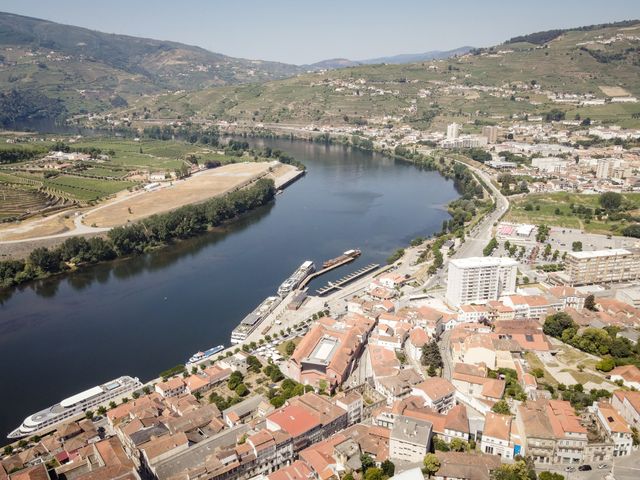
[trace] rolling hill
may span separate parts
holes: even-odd
[[[316,125],[408,124],[417,128],[440,127],[451,121],[475,122],[477,127],[515,116],[541,115],[556,108],[566,112],[566,118],[582,117],[629,126],[640,126],[640,103],[611,103],[611,92],[620,92],[624,95],[640,97],[640,20],[540,33],[521,37],[491,48],[477,49],[457,57],[409,64],[361,65],[307,74],[268,83],[206,89],[182,94],[164,95],[125,110],[128,114],[145,107],[152,118],[176,118],[183,115],[202,120],[254,121],[267,124]],[[573,95],[605,101],[603,105],[578,106],[562,100]]]
[[[93,111],[122,106],[131,100],[142,95],[156,94],[172,90],[194,90],[206,87],[265,81],[287,77],[302,71],[300,67],[281,63],[242,59],[211,52],[201,48],[174,42],[103,33],[83,28],[7,13],[0,13],[0,89],[4,94],[0,99],[0,111],[9,110],[11,115],[2,115],[0,122],[31,115],[57,115],[64,112]]]

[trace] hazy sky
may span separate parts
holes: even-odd
[[[510,0],[385,0],[324,0],[320,1],[290,0],[172,0],[104,0],[97,2],[90,0],[2,0],[0,10],[108,32],[170,40],[196,45],[231,56],[279,61],[300,64],[338,57],[361,59],[398,54],[451,49],[464,45],[489,46],[520,34],[549,29],[640,18],[640,0],[540,0],[534,1]]]

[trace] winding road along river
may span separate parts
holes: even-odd
[[[394,250],[407,244],[411,239],[438,231],[448,215],[444,206],[458,196],[452,183],[434,172],[420,171],[413,165],[343,147],[279,140],[256,140],[252,142],[286,151],[308,165],[307,175],[286,189],[273,204],[251,213],[222,232],[213,232],[145,256],[92,267],[68,276],[51,279],[0,294],[0,437],[4,436],[30,414],[82,390],[124,374],[147,379],[172,366],[185,361],[193,352],[223,343],[228,346],[231,330],[307,258],[319,264],[351,248],[360,247],[364,253],[357,261],[316,280],[310,290],[371,262],[382,263]]]

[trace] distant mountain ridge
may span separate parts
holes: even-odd
[[[404,54],[360,60],[352,60],[344,58],[339,58],[329,59],[303,66],[309,69],[334,69],[352,67],[363,65],[384,64],[398,64],[415,63],[432,60],[449,58],[458,55],[463,55],[471,51],[475,47],[464,46],[455,49],[444,51],[437,50],[413,54]]]

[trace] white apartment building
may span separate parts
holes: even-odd
[[[453,306],[459,306],[464,304],[481,303],[497,299],[503,294],[515,291],[518,261],[508,258],[482,257],[470,257],[461,259],[452,259],[449,263],[446,297],[448,303]]]
[[[584,285],[598,283],[608,283],[635,280],[640,279],[640,256],[636,250],[620,249],[577,252],[567,252],[564,275],[570,285]]]
[[[454,139],[458,138],[459,134],[460,125],[454,122],[454,123],[448,125],[447,128],[447,139]]]

